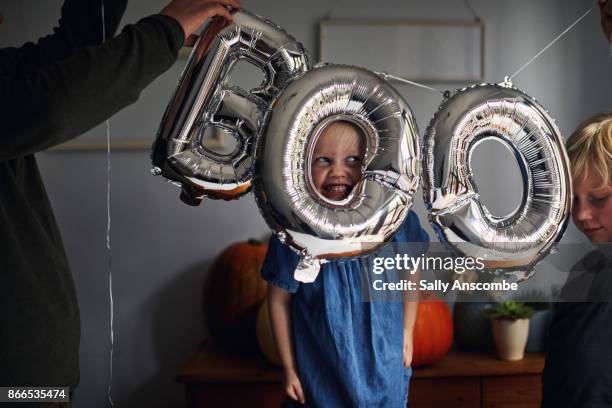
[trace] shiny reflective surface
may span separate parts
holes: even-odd
[[[571,180],[567,155],[559,130],[551,117],[535,100],[506,82],[500,85],[484,84],[461,89],[442,103],[426,131],[423,150],[424,169],[423,180],[424,199],[430,214],[430,221],[440,240],[459,255],[484,257],[487,268],[513,275],[520,279],[529,278],[532,267],[544,257],[561,237],[567,224],[571,203]],[[515,212],[503,217],[494,217],[481,202],[474,180],[470,164],[471,153],[478,144],[488,138],[496,138],[513,152],[522,175],[523,187],[523,199]]]
[[[273,103],[265,132],[259,140],[255,162],[254,190],[257,203],[267,223],[282,240],[302,255],[302,261],[296,271],[296,279],[305,282],[314,281],[319,269],[319,260],[358,254],[373,250],[391,238],[404,220],[412,204],[412,195],[419,186],[421,161],[417,127],[409,106],[391,85],[373,73],[361,68],[337,65],[317,66],[291,83]],[[330,201],[314,191],[310,179],[310,155],[317,137],[328,123],[338,120],[350,121],[359,127],[365,136],[367,143],[362,180],[357,183],[349,195],[343,201]]]
[[[154,174],[160,174],[182,186],[181,198],[189,204],[197,205],[203,196],[226,199],[236,199],[251,189],[254,149],[269,103],[291,81],[308,70],[308,61],[306,53],[301,44],[279,27],[242,9],[235,14],[233,22],[225,27],[223,20],[213,18],[194,47],[173,97],[162,120],[153,149],[152,158]],[[258,88],[248,91],[235,87],[230,87],[226,83],[233,66],[238,60],[245,60],[262,70],[265,79]],[[202,137],[205,131],[211,127],[220,129],[236,139],[236,149],[224,156],[202,147]]]

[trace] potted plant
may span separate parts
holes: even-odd
[[[524,302],[508,301],[504,301],[485,311],[486,314],[493,319],[492,324],[494,338],[498,355],[503,360],[513,361],[520,360],[524,357],[524,353],[529,331],[529,319],[534,314],[534,309],[528,306]]]

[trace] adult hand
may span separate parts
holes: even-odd
[[[413,354],[413,338],[412,331],[404,328],[403,345],[403,364],[405,369],[410,366],[412,362]]]
[[[603,31],[608,41],[612,41],[612,0],[598,0],[599,5],[601,14],[601,23]]]
[[[240,9],[240,4],[239,0],[172,0],[167,6],[163,8],[160,14],[166,15],[175,19],[182,26],[185,36],[185,40],[186,44],[193,43],[194,37],[192,36],[199,27],[209,18],[216,16],[222,17],[228,22],[232,21],[232,16],[227,7],[231,7],[232,11]]]
[[[285,389],[288,396],[293,399],[303,404],[305,403],[304,393],[298,375],[294,369],[285,369]]]

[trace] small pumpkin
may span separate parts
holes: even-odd
[[[255,326],[257,313],[260,305],[267,295],[267,283],[261,278],[260,273],[268,246],[255,240],[231,244],[219,255],[214,262],[204,287],[203,303],[209,329],[212,336],[220,346],[233,351],[246,351],[256,349]]]
[[[257,342],[260,350],[266,359],[271,363],[277,366],[282,366],[282,362],[280,357],[278,351],[273,334],[268,311],[268,302],[266,298],[260,307],[257,318],[256,331]]]
[[[445,356],[451,347],[453,336],[453,324],[447,304],[431,293],[427,292],[421,292],[422,299],[419,303],[414,329],[413,338],[413,353],[412,366],[415,367],[423,365],[435,363]]]

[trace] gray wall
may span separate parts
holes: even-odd
[[[203,320],[201,288],[211,261],[222,248],[234,241],[266,235],[267,231],[251,196],[232,202],[205,201],[200,207],[193,208],[180,203],[177,188],[149,175],[150,164],[147,151],[112,153],[112,261],[115,315],[115,347],[113,396],[117,406],[140,406],[157,407],[182,406],[183,388],[173,380],[183,364],[208,334]],[[107,406],[107,383],[109,375],[109,301],[107,255],[105,248],[106,226],[106,157],[104,152],[43,152],[38,157],[49,194],[61,228],[77,286],[82,322],[81,359],[81,382],[76,395],[75,408]],[[538,99],[556,119],[564,135],[568,135],[581,120],[598,111],[611,110],[612,66],[607,43],[600,32],[598,12],[594,13],[514,80],[516,85]],[[596,1],[554,0],[471,0],[486,25],[486,81],[498,82],[514,71]],[[243,6],[276,22],[300,40],[315,56],[318,51],[317,23],[331,12],[331,17],[469,19],[472,15],[462,0],[409,1],[323,0],[300,1],[244,0]],[[184,62],[180,62],[143,92],[140,101],[110,119],[112,137],[153,137]],[[0,0],[0,9],[8,20],[0,29],[0,46],[15,45],[49,31],[57,19],[61,0],[39,0],[19,1]],[[506,201],[515,200],[520,183],[511,177],[514,173],[501,171],[478,179],[480,189],[493,210],[503,211]],[[440,101],[436,93],[400,84],[399,89],[414,109],[420,129],[424,130]],[[133,22],[162,8],[164,0],[132,0],[123,22]],[[498,168],[499,148],[476,158],[477,168]],[[99,126],[84,137],[105,137],[105,129]],[[422,221],[426,220],[421,198],[417,193],[416,206]],[[564,239],[582,239],[571,226]],[[465,84],[440,85],[451,89]]]

